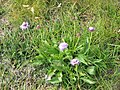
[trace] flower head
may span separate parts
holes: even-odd
[[[21,26],[19,27],[23,30],[24,30],[28,28],[29,27],[28,22],[23,22]]]
[[[88,31],[89,30],[90,31],[94,31],[96,29],[93,27],[89,27]]]
[[[78,65],[80,63],[78,59],[72,59],[70,62],[70,64],[74,66],[74,65]]]
[[[68,44],[64,42],[62,43],[60,43],[59,46],[60,51],[62,51],[68,47]]]

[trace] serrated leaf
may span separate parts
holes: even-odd
[[[62,72],[58,72],[56,76],[52,78],[49,82],[53,84],[59,83],[62,82]]]
[[[61,83],[62,81],[62,72],[60,72],[58,73],[57,74],[58,79]]]
[[[91,75],[95,75],[95,66],[90,66],[87,68],[87,72]]]
[[[53,48],[49,48],[48,50],[47,48],[47,52],[51,54],[58,54],[60,52],[58,50]]]
[[[85,60],[85,56],[81,54],[78,56],[78,58],[80,61],[80,63],[82,63],[86,65],[88,65],[86,61]]]
[[[48,76],[52,77],[55,73],[56,69],[52,69],[48,71]]]
[[[85,82],[91,84],[95,84],[96,82],[92,80],[85,78],[80,78]]]

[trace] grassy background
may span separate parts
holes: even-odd
[[[0,0],[0,17],[1,21],[0,28],[0,69],[0,81],[1,87],[0,85],[1,90],[6,90],[11,89],[18,90],[16,89],[25,90],[23,89],[30,90],[57,90],[58,88],[64,90],[61,86],[57,85],[53,85],[46,83],[44,78],[45,76],[47,67],[43,65],[35,65],[31,64],[35,57],[39,55],[39,52],[36,51],[36,49],[47,48],[47,44],[46,47],[43,42],[47,41],[51,46],[55,44],[56,45],[63,41],[69,42],[70,48],[71,50],[75,49],[73,47],[77,44],[78,46],[85,42],[86,38],[90,36],[90,32],[87,30],[89,26],[95,27],[95,32],[92,33],[93,36],[91,42],[90,53],[87,53],[87,56],[91,56],[93,60],[95,54],[97,58],[104,60],[99,67],[99,71],[96,85],[89,85],[87,84],[81,85],[81,90],[120,90],[120,55],[119,57],[120,51],[120,32],[118,32],[120,29],[120,4],[119,0]],[[23,21],[28,21],[30,25],[29,30],[21,31],[19,27]],[[36,29],[36,25],[40,25],[40,29]],[[23,5],[29,5],[28,7],[24,7]],[[72,87],[76,89],[76,86]],[[33,12],[32,7],[34,10]]]

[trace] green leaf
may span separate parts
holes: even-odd
[[[87,39],[84,46],[84,54],[85,54],[89,51],[90,47],[90,41],[88,37],[87,38]]]
[[[88,65],[86,61],[85,60],[86,57],[84,55],[80,54],[79,54],[78,58],[80,62],[86,65]]]
[[[48,72],[48,76],[53,77],[51,76],[55,75],[55,73],[56,69],[50,69]]]
[[[49,82],[53,84],[59,83],[62,82],[62,72],[58,72],[55,77],[52,78]]]
[[[87,68],[87,72],[91,75],[95,75],[95,66],[90,66]]]
[[[51,78],[53,79],[48,81],[52,84],[56,84],[62,82],[62,79],[60,78],[54,77],[55,78]]]
[[[96,82],[92,80],[85,78],[80,78],[85,82],[91,84],[95,84]]]
[[[80,76],[85,76],[86,74],[82,72],[80,72]]]
[[[32,65],[40,65],[44,64],[40,61],[35,61],[37,62],[32,62]]]
[[[47,51],[47,53],[54,54],[58,54],[59,52],[57,49],[53,48],[48,48]]]
[[[62,81],[62,72],[60,72],[58,73],[57,74],[58,79],[61,83]]]
[[[34,65],[42,65],[43,63],[42,59],[36,59],[32,61],[31,59],[31,64]]]
[[[96,59],[98,60],[94,61],[94,63],[98,63],[102,61],[102,59]]]

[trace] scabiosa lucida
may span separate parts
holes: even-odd
[[[93,31],[96,29],[93,27],[89,27],[88,30],[92,32]]]
[[[62,51],[68,47],[68,44],[64,42],[63,42],[59,44],[59,48],[61,52]]]
[[[23,22],[21,26],[19,27],[23,30],[28,29],[29,25],[28,22]]]
[[[70,63],[72,66],[76,65],[80,65],[78,64],[80,63],[78,59],[72,59],[70,62]]]

